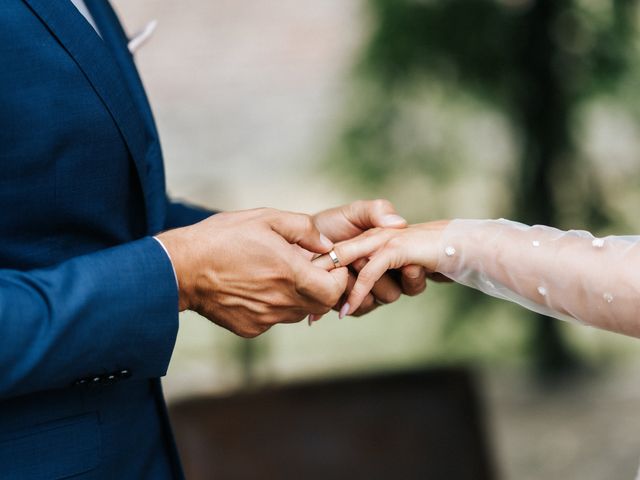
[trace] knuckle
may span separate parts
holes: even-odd
[[[318,308],[329,310],[337,303],[341,296],[343,292],[338,292],[337,289],[328,289],[321,294],[323,295],[314,295],[313,299]]]
[[[326,305],[323,305],[317,309],[313,312],[312,313],[316,315],[325,315],[330,312],[335,304],[334,302],[334,304],[330,306]]]
[[[376,296],[382,303],[386,304],[390,304],[396,302],[401,296],[401,292],[395,288],[393,289],[388,289],[383,291],[376,295]]]
[[[372,227],[367,230],[358,237],[364,240],[367,242],[366,245],[371,245],[377,250],[387,244],[390,238],[391,234],[388,229],[380,227]]]
[[[367,315],[378,308],[378,307],[379,306],[375,305],[367,308],[362,308],[352,314],[352,316],[358,318]]]
[[[423,267],[416,265],[410,265],[403,267],[402,272],[403,277],[404,277],[411,281],[418,281],[422,278],[426,278],[425,271]]]
[[[419,280],[408,284],[406,290],[406,294],[410,296],[416,296],[422,293],[426,290],[427,286],[426,280]]]
[[[368,259],[359,259],[357,260],[351,264],[352,268],[357,272],[359,272],[364,268],[368,261],[366,260]]]
[[[388,240],[386,244],[385,249],[388,253],[391,253],[398,250],[398,249],[402,248],[402,242],[403,244],[401,237],[398,236],[394,236]]]
[[[283,214],[283,212],[271,207],[263,207],[261,210],[261,215],[266,219],[273,222],[282,220]]]
[[[377,306],[374,299],[371,295],[370,295],[365,298],[357,312],[359,315],[363,315],[368,313],[374,310]]]
[[[379,198],[374,200],[372,202],[374,206],[375,207],[382,210],[393,209],[393,205],[390,201],[386,199]]]
[[[255,338],[261,334],[262,332],[256,329],[252,328],[244,328],[237,331],[236,332],[237,335],[241,337],[246,339],[250,339]]]
[[[241,337],[249,339],[257,337],[269,330],[275,322],[275,315],[271,312],[266,314],[259,315],[254,319],[245,321],[235,332]]]
[[[358,210],[363,208],[366,207],[366,206],[368,202],[364,200],[357,200],[351,203],[351,205],[352,209],[357,211]]]
[[[252,338],[258,337],[260,335],[264,333],[270,329],[271,325],[265,324],[256,324],[251,330]]]
[[[270,208],[261,207],[251,211],[252,214],[249,218],[250,220],[263,223],[270,224],[274,221],[275,217]]]
[[[256,209],[256,212],[261,215],[266,216],[270,215],[274,213],[274,211],[272,208],[266,207],[261,207]]]
[[[335,302],[333,302],[333,298],[330,298],[326,296],[321,299],[318,299],[316,303],[317,303],[317,307],[323,310],[330,310],[333,305],[335,305]],[[333,297],[333,295],[330,296]]]
[[[289,317],[287,317],[286,321],[282,322],[283,323],[297,323],[303,320],[307,317],[309,312],[299,313],[301,312],[294,312],[296,313],[292,313]]]
[[[337,304],[343,295],[343,291],[336,291],[323,302],[323,306],[329,311]]]
[[[304,230],[308,232],[312,232],[316,230],[315,224],[312,217],[308,215],[304,214],[300,214],[301,216],[301,220]]]
[[[419,286],[411,296],[416,296],[426,291],[427,287],[427,283],[425,282]]]

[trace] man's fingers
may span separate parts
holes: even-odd
[[[374,285],[371,292],[376,300],[376,303],[384,305],[390,304],[395,302],[402,296],[402,291],[397,282],[393,279],[391,275],[385,273]]]
[[[316,266],[311,265],[307,262],[303,262],[296,274],[296,289],[301,296],[305,305],[308,309],[308,313],[319,314],[327,313],[332,307],[338,303],[347,288],[348,280],[348,270],[345,268],[340,268],[334,269],[328,272]]]
[[[349,315],[354,317],[358,317],[366,315],[377,309],[380,305],[374,299],[373,295],[369,294],[365,299],[358,309]]]
[[[345,206],[344,213],[350,222],[363,230],[377,227],[388,228],[405,228],[408,224],[406,220],[397,213],[394,206],[387,200],[380,199],[369,201],[358,201]]]
[[[401,278],[402,290],[405,295],[415,296],[423,292],[427,288],[426,277],[426,272],[423,267],[416,265],[409,265],[401,268]]]
[[[312,252],[322,254],[326,253],[332,249],[333,243],[329,239],[319,232],[310,216],[303,214],[284,212],[278,212],[268,221],[272,229],[290,243],[298,245]]]
[[[348,296],[356,282],[357,279],[353,272],[351,272],[347,267],[347,284],[344,292],[339,300],[332,309],[339,313],[342,307],[347,300]]]
[[[349,272],[347,268],[336,268],[328,273],[332,276],[336,283],[336,288],[335,292],[338,292],[337,298],[339,302],[341,297],[343,297],[345,291],[347,290],[349,281]],[[335,304],[335,302],[328,301],[332,304]]]
[[[428,273],[427,276],[428,279],[438,283],[453,283],[453,280],[440,273],[434,272],[432,273]]]
[[[330,258],[329,254],[325,254],[318,256],[312,260],[312,264],[327,271],[330,271],[336,268],[334,261]]]

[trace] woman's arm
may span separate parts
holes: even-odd
[[[441,273],[457,282],[480,290],[490,295],[512,301],[532,310],[561,319],[572,319],[591,326],[640,338],[640,237],[616,237],[596,238],[586,231],[563,231],[543,226],[529,226],[505,220],[455,220],[450,222],[435,222],[413,226],[404,231],[390,232],[381,229],[377,233],[338,246],[336,250],[344,255],[346,261],[357,254],[371,259],[361,273],[350,295],[345,313],[353,309],[376,276],[390,268],[397,268],[408,262],[421,264],[431,271]]]

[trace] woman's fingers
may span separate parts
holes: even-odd
[[[366,297],[358,310],[353,313],[353,316],[361,316],[366,314],[377,308],[378,304],[373,296],[370,292]],[[343,306],[347,301],[349,295],[352,289],[355,284],[357,279],[356,274],[349,270],[347,286],[344,294],[339,303],[334,306],[334,310],[340,312]]]
[[[355,238],[335,245],[333,252],[334,256],[327,254],[318,257],[313,260],[314,265],[329,271],[339,266],[346,266],[372,255],[384,247],[393,235],[392,231],[375,229],[367,232]],[[370,292],[386,272],[386,268],[380,271],[369,285],[368,279],[365,287],[361,278],[364,272],[366,280],[366,272],[372,272],[371,268],[367,263],[362,269],[354,285],[354,289],[360,289],[364,291],[351,290],[348,294],[347,302],[341,307],[340,318],[348,314],[360,313],[364,311],[373,309],[377,305],[374,295]],[[391,293],[387,296],[399,294],[400,288],[391,289],[384,281],[377,288],[385,293]],[[380,264],[379,260],[374,265]],[[390,297],[390,301],[395,300]],[[353,302],[357,302],[356,306]]]
[[[385,251],[381,251],[370,260],[363,268],[360,272],[357,279],[341,312],[341,316],[350,315],[359,308],[376,283],[391,267],[391,257],[390,252]]]
[[[372,299],[376,305],[385,305],[393,303],[401,297],[402,291],[398,282],[387,271],[374,285],[370,293],[373,297]],[[360,259],[351,264],[351,268],[358,274],[368,262],[368,259]],[[354,312],[354,314],[360,314],[363,312]],[[350,291],[352,287],[348,290]]]
[[[347,266],[359,259],[368,257],[385,245],[392,234],[390,230],[379,230],[371,230],[359,236],[335,245],[333,251],[340,266]],[[328,271],[336,267],[336,264],[329,254],[325,254],[314,259],[313,264],[320,267]]]

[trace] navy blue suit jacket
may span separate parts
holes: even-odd
[[[1,0],[0,15],[0,479],[54,479],[63,478],[146,479],[181,478],[181,474],[158,378],[165,375],[178,328],[177,289],[170,261],[158,243],[149,236],[165,229],[190,224],[207,217],[209,212],[169,202],[166,195],[161,150],[152,116],[119,22],[106,0],[86,0],[101,32],[102,39],[68,0]]]

